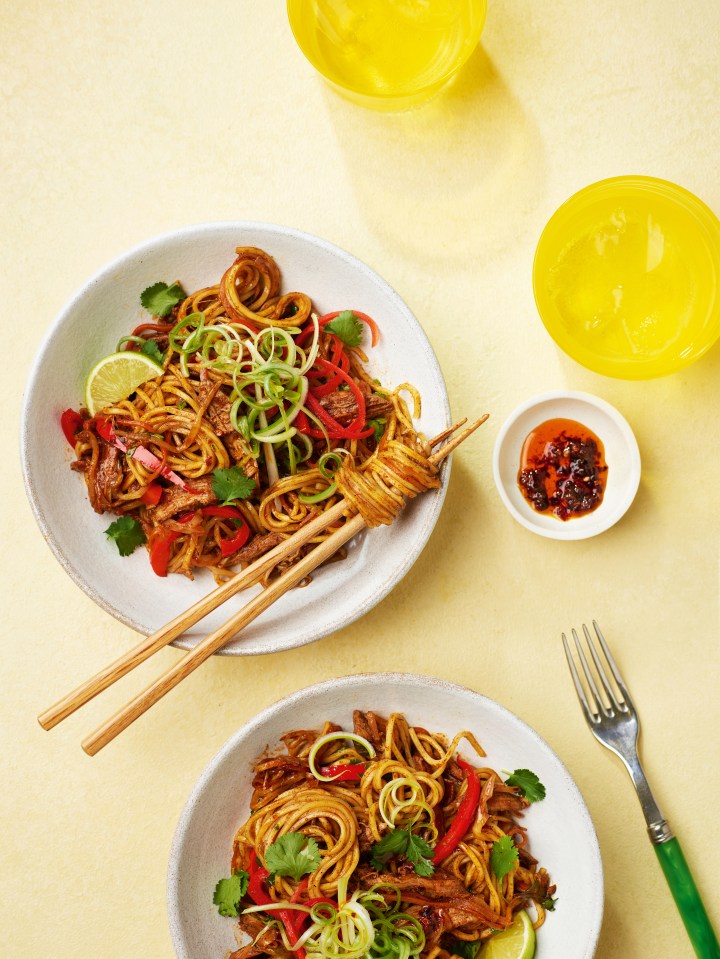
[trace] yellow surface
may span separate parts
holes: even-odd
[[[172,957],[165,915],[165,869],[171,837],[184,800],[205,764],[230,734],[259,709],[299,687],[337,675],[385,667],[438,675],[488,693],[535,727],[566,763],[584,794],[597,827],[606,871],[606,914],[597,959],[691,959],[692,951],[653,854],[627,774],[584,728],[561,654],[559,631],[596,616],[615,649],[642,711],[644,760],[661,806],[677,831],[716,926],[720,928],[717,888],[718,697],[718,385],[720,348],[680,375],[640,384],[603,379],[560,354],[537,317],[530,284],[534,247],[545,221],[565,198],[592,180],[634,171],[680,182],[720,212],[720,47],[720,6],[706,2],[530,4],[522,0],[491,4],[482,43],[451,90],[424,109],[401,117],[367,113],[326,89],[294,45],[281,3],[220,0],[212,4],[5,1],[0,10],[3,214],[1,273],[5,357],[3,439],[10,463],[3,485],[2,833],[0,953],[14,957]],[[36,714],[136,641],[136,635],[98,609],[66,576],[42,540],[25,499],[16,454],[20,400],[31,358],[56,312],[88,274],[134,243],[184,223],[233,218],[269,220],[312,231],[352,251],[380,271],[416,311],[438,353],[455,413],[492,412],[490,423],[457,455],[445,509],[428,547],[403,583],[367,617],[313,646],[268,658],[213,659],[93,760],[82,754],[78,742],[155,673],[178,659],[171,649],[48,734],[36,724]],[[535,537],[511,520],[493,488],[490,464],[493,440],[506,415],[533,391],[564,387],[589,390],[617,405],[636,431],[644,462],[637,502],[622,522],[595,540],[562,543]]]

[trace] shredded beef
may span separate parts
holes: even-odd
[[[243,469],[248,477],[258,480],[259,473],[257,461],[253,459],[248,460],[248,455],[240,436],[234,428],[230,419],[231,400],[223,390],[220,381],[215,379],[203,369],[200,376],[201,382],[198,392],[198,397],[201,407],[205,405],[211,395],[212,397],[206,409],[206,415],[215,433],[220,437],[235,463],[243,461]]]
[[[283,959],[290,955],[283,945],[281,936],[277,927],[272,926],[265,928],[266,922],[254,914],[239,914],[238,923],[241,930],[251,938],[251,943],[230,954],[229,959],[254,959],[261,956],[267,956],[273,959]]]
[[[283,539],[282,534],[271,532],[264,534],[257,534],[243,547],[236,552],[227,557],[229,564],[234,565],[237,563],[251,563],[279,544]]]
[[[101,513],[112,508],[112,495],[119,487],[122,481],[122,468],[120,460],[120,451],[116,448],[105,443],[100,443],[100,449],[98,465],[89,488],[89,495],[91,504],[96,512]]]
[[[189,492],[179,487],[174,487],[165,491],[159,504],[147,512],[155,525],[160,524],[171,517],[181,512],[188,512],[199,507],[213,504],[217,502],[217,497],[212,489],[212,482],[210,478],[203,477],[192,481],[193,485]]]
[[[206,415],[217,435],[221,435],[225,433],[234,432],[230,417],[230,410],[232,406],[232,402],[222,389],[221,382],[203,370],[201,374],[201,382],[198,392],[198,398],[201,406],[204,406],[211,395],[213,395],[206,410]]]
[[[357,414],[358,410],[357,402],[351,390],[336,390],[320,398],[319,402],[333,418],[344,425],[352,421]],[[389,415],[393,410],[393,405],[391,400],[373,393],[365,393],[366,415],[366,420]]]
[[[377,748],[382,748],[384,741],[384,734],[387,723],[371,711],[364,713],[358,709],[353,712],[353,718],[354,732],[371,742]]]
[[[457,897],[467,896],[467,889],[462,881],[438,868],[431,877],[423,877],[416,874],[413,867],[401,866],[391,879],[393,885],[400,889],[403,894],[403,901],[413,901],[413,897],[424,904]],[[360,866],[357,872],[360,884],[363,889],[368,889],[387,880],[387,876],[377,872],[367,867]]]

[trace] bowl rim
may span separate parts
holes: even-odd
[[[56,538],[46,511],[38,495],[30,466],[29,417],[36,382],[41,375],[57,332],[91,289],[109,275],[153,249],[176,240],[230,230],[269,232],[299,240],[342,260],[377,286],[411,325],[427,354],[428,363],[442,399],[441,417],[446,424],[451,423],[449,398],[441,367],[428,337],[418,319],[400,294],[375,270],[356,256],[330,241],[303,230],[267,221],[243,220],[219,220],[185,225],[148,238],[119,253],[94,271],[62,306],[47,329],[28,371],[21,405],[19,439],[20,464],[27,497],[36,522],[45,541],[64,570],[76,585],[106,612],[136,632],[147,634],[146,624],[137,621],[122,608],[112,604],[75,569]],[[221,647],[214,655],[228,656],[263,655],[309,644],[353,623],[386,597],[408,572],[424,549],[435,527],[447,493],[452,466],[452,454],[443,462],[440,487],[434,491],[431,510],[403,562],[366,603],[360,604],[340,623],[325,623],[293,645],[279,649],[245,650],[241,644]],[[170,645],[188,650],[196,644],[181,636]]]
[[[180,862],[184,841],[195,811],[195,806],[219,769],[246,738],[259,729],[281,709],[290,709],[305,699],[338,689],[351,690],[381,683],[406,684],[415,688],[439,687],[451,693],[470,696],[529,736],[541,750],[547,751],[557,764],[573,793],[593,851],[594,879],[590,893],[594,898],[594,922],[583,959],[592,959],[595,953],[602,925],[604,909],[604,877],[601,852],[597,833],[582,793],[566,766],[557,754],[535,729],[510,709],[482,693],[463,685],[430,675],[406,672],[385,671],[350,674],[322,681],[295,691],[268,705],[236,730],[208,762],[186,800],[171,841],[166,878],[166,899],[168,922],[173,946],[179,959],[195,959],[188,955],[180,938],[180,905],[179,892],[182,881]]]
[[[534,253],[532,272],[533,294],[539,317],[551,337],[567,356],[587,368],[597,373],[627,380],[641,380],[655,378],[681,371],[707,353],[715,344],[720,336],[720,219],[706,203],[685,187],[665,179],[643,174],[627,174],[605,178],[586,185],[563,201],[554,211],[541,231]],[[696,220],[714,264],[714,284],[705,319],[713,333],[700,345],[695,342],[675,362],[672,370],[658,371],[656,358],[631,361],[604,358],[598,362],[597,354],[569,334],[559,317],[559,312],[543,287],[547,264],[546,246],[556,245],[555,236],[564,219],[613,191],[616,187],[631,188],[638,197],[644,193],[654,193],[676,203]]]
[[[631,506],[639,487],[641,472],[641,457],[636,437],[625,417],[613,406],[602,398],[583,391],[563,390],[552,390],[533,395],[518,406],[510,413],[498,432],[493,451],[493,474],[497,490],[505,506],[516,521],[525,528],[545,538],[572,541],[590,538],[600,534],[615,525]],[[557,528],[541,526],[519,511],[509,496],[501,471],[500,460],[508,437],[515,424],[524,414],[545,403],[558,400],[568,400],[585,404],[596,409],[612,421],[619,430],[628,450],[629,456],[627,464],[629,479],[625,494],[612,512],[608,512],[603,520],[590,527],[573,526],[573,520],[557,524]]]

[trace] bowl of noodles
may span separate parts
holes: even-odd
[[[342,498],[341,469],[363,471],[394,441],[419,449],[449,424],[449,404],[441,372],[427,337],[404,301],[377,273],[348,253],[319,238],[289,228],[262,223],[232,222],[193,226],[147,241],[111,262],[86,283],[59,314],[36,357],[25,393],[21,432],[21,457],[29,500],[40,529],[62,567],[97,604],[140,633],[151,633]],[[380,601],[408,571],[429,538],[441,509],[449,473],[445,464],[430,492],[412,501],[390,525],[363,531],[351,540],[339,560],[314,571],[311,582],[289,592],[220,651],[237,655],[271,652],[303,645],[344,627]],[[175,642],[187,649],[224,622],[261,588],[261,583],[234,597]]]
[[[561,761],[531,727],[496,702],[471,690],[423,675],[380,673],[342,677],[301,690],[261,712],[232,737],[209,764],[186,803],[172,843],[167,884],[170,931],[178,959],[287,959],[292,956],[328,959],[388,956],[483,959],[491,939],[520,925],[527,934],[527,956],[591,959],[596,949],[603,913],[603,872],[597,838],[583,798]]]

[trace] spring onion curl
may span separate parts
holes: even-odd
[[[285,949],[291,951],[303,948],[307,956],[319,959],[407,959],[420,955],[425,944],[425,934],[421,923],[414,917],[401,911],[400,891],[390,883],[380,883],[366,891],[357,890],[348,898],[341,893],[338,906],[323,901],[309,908],[290,901],[279,902],[264,906],[252,906],[243,911],[245,915],[261,912],[271,915],[281,909],[308,914],[311,924],[293,945],[290,942],[285,929],[281,925],[277,927]],[[387,898],[391,898],[395,901],[388,905]]]
[[[358,509],[372,526],[390,522],[405,499],[439,484],[428,462],[429,451],[412,423],[420,414],[420,396],[409,383],[387,390],[367,372],[368,357],[360,346],[351,346],[330,330],[331,320],[317,316],[305,293],[281,293],[279,268],[270,255],[253,247],[241,247],[218,283],[190,293],[165,316],[149,316],[119,341],[117,350],[142,351],[162,360],[162,375],[141,385],[134,394],[103,409],[97,417],[82,416],[84,428],[76,434],[74,469],[83,474],[93,509],[133,518],[142,529],[153,570],[160,576],[175,572],[193,578],[197,570],[208,569],[219,583],[230,577],[232,568],[250,563],[346,496],[349,506],[341,518],[266,575],[264,584],[307,554]],[[255,485],[249,496],[228,499],[215,490],[216,473],[240,469]],[[169,471],[179,477],[182,488],[174,487]],[[143,447],[141,460],[126,453]]]
[[[327,721],[320,729],[293,729],[282,735],[282,749],[266,751],[255,761],[250,813],[236,832],[231,859],[231,870],[266,868],[260,896],[255,872],[255,893],[246,895],[239,907],[238,928],[256,942],[232,952],[231,959],[257,959],[259,945],[268,959],[285,959],[303,950],[309,959],[450,959],[461,940],[482,945],[495,931],[508,928],[518,910],[530,908],[536,929],[545,921],[544,903],[555,893],[548,874],[530,854],[522,814],[529,804],[517,787],[507,785],[497,771],[465,762],[472,750],[481,760],[485,753],[472,732],[464,729],[451,739],[410,722],[397,712],[384,719],[373,712],[354,711],[352,734]],[[298,879],[277,869],[277,847],[270,856],[268,850],[292,833],[314,840],[320,860]],[[430,849],[457,833],[457,843],[438,864],[426,859],[421,872],[402,851],[383,858],[375,847],[397,831]],[[517,862],[498,878],[491,861],[495,842],[510,839],[518,852]],[[477,780],[472,813],[467,813],[468,767]],[[293,922],[294,936],[287,934],[287,913],[298,917]],[[328,766],[334,771],[319,781],[316,772]]]
[[[336,777],[329,775],[324,775],[317,769],[316,760],[322,748],[332,742],[343,743],[356,743],[362,746],[367,756],[373,758],[377,755],[374,747],[367,739],[354,733],[342,731],[334,731],[318,738],[310,751],[308,758],[309,770],[316,779],[321,782],[334,782]],[[335,765],[344,758],[345,753],[341,753],[335,756]]]

